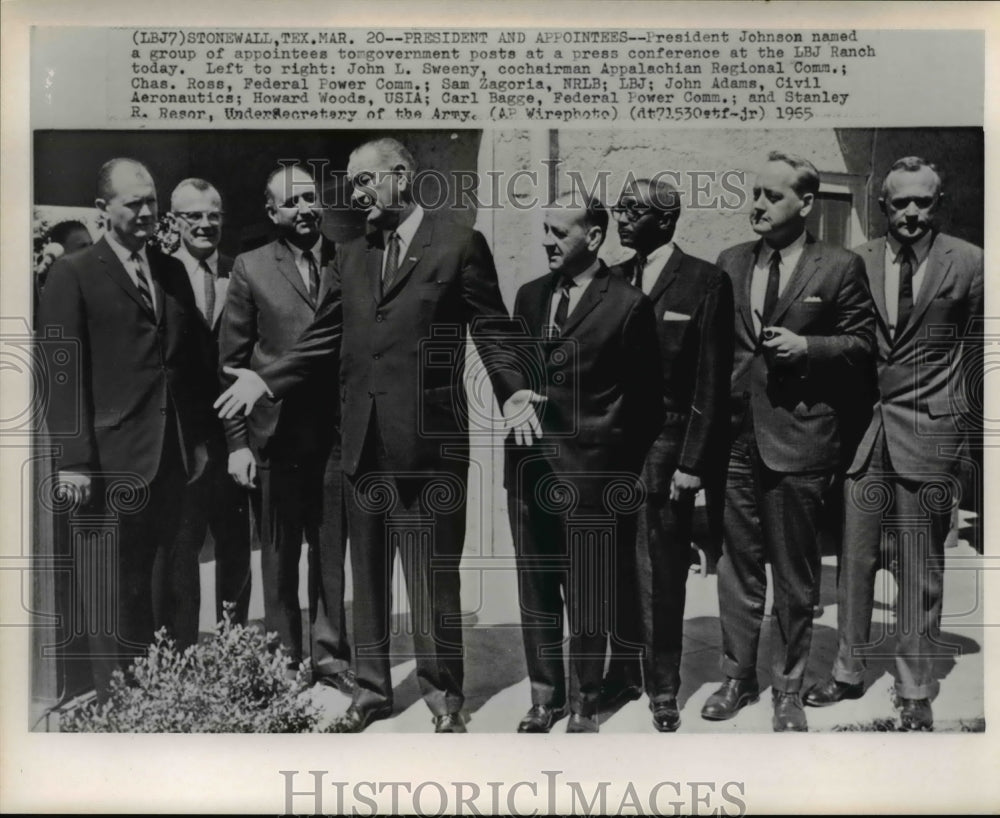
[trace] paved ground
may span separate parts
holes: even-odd
[[[470,613],[466,636],[466,690],[470,732],[512,732],[531,701],[522,650],[512,570],[475,571],[472,567],[463,576],[463,602]],[[934,666],[941,690],[933,705],[936,731],[983,730],[984,680],[982,588],[980,558],[964,539],[946,553],[945,592],[941,647]],[[720,639],[715,574],[689,576],[681,691],[682,732],[723,734],[771,732],[769,675],[763,663],[758,672],[763,692],[760,700],[729,722],[706,722],[699,717],[700,708],[722,679],[718,666]],[[892,700],[892,645],[894,581],[884,570],[878,576],[873,640],[886,636],[886,657],[870,661],[864,697],[823,709],[806,709],[811,730],[875,729],[896,723]],[[397,619],[400,631],[393,643],[396,716],[369,728],[372,733],[423,732],[430,730],[430,713],[420,699],[415,674],[415,660],[404,658],[407,651],[405,594],[397,594],[401,610]],[[835,558],[828,557],[823,560],[822,600],[825,612],[816,621],[808,682],[827,671],[836,649]],[[607,733],[653,732],[646,697],[602,716],[601,731]],[[332,719],[348,705],[347,698],[333,690],[316,687],[311,693]],[[203,601],[202,628],[208,632],[212,624],[211,597],[214,563],[202,564]],[[254,554],[254,596],[251,603],[251,619],[262,616],[258,553]],[[768,644],[766,622],[762,648]]]

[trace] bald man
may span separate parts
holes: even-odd
[[[76,400],[51,400],[47,406],[47,425],[60,450],[57,460],[59,487],[68,500],[96,519],[100,536],[78,538],[74,557],[83,621],[75,625],[87,631],[98,698],[106,697],[112,672],[146,649],[157,626],[173,624],[167,554],[176,537],[180,500],[187,485],[204,471],[213,419],[210,413],[215,377],[200,344],[200,319],[187,275],[180,263],[146,246],[156,229],[158,208],[155,184],[148,170],[136,160],[116,158],[103,165],[98,176],[96,205],[106,219],[107,233],[93,246],[59,259],[51,269],[40,303],[40,332],[58,331],[73,347],[77,360],[48,367],[50,393],[72,394]],[[69,390],[59,379],[71,372]]]
[[[655,320],[649,299],[615,275],[597,258],[610,218],[601,202],[564,196],[545,212],[543,245],[548,256],[549,274],[524,285],[517,294],[514,313],[538,342],[534,372],[539,374],[540,429],[538,436],[512,433],[507,440],[505,483],[509,493],[509,512],[516,553],[523,637],[531,689],[531,707],[517,727],[518,732],[544,733],[569,712],[568,733],[597,732],[599,697],[614,598],[637,593],[634,575],[619,575],[617,551],[634,549],[634,515],[639,473],[648,448],[660,428],[663,414]],[[569,662],[577,683],[568,687],[564,668],[563,619],[569,620]]]

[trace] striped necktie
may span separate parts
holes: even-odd
[[[154,304],[148,279],[145,270],[141,255],[137,252],[133,252],[130,257],[136,277],[137,287],[144,304],[149,311],[155,314]]]
[[[200,260],[199,265],[203,274],[205,303],[204,308],[204,313],[207,323],[212,326],[214,317],[216,300],[216,292],[215,288],[216,278],[209,266],[205,260]]]

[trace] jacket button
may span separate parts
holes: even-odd
[[[161,415],[165,415],[167,410],[166,409],[165,407],[161,407],[160,410],[159,409]]]
[[[380,360],[381,356],[381,354],[379,353],[374,353],[372,357],[373,357],[374,360]]]
[[[367,392],[368,396],[370,399],[374,399],[375,395],[374,392],[370,391]]]
[[[375,317],[377,322],[381,322],[384,321],[384,317],[383,313],[379,312],[377,312]]]

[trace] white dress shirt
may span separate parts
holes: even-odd
[[[204,316],[205,310],[205,273],[201,266],[201,261],[192,256],[182,242],[173,256],[183,263],[189,277],[199,312]],[[214,278],[215,302],[213,315],[210,323],[213,327],[224,307],[229,281],[229,277],[218,277],[218,254],[217,250],[204,260]]]
[[[304,251],[294,244],[288,241],[288,246],[292,251],[296,267],[304,284],[307,294],[310,289],[310,275],[309,264],[304,258]],[[307,248],[312,254],[318,275],[319,274],[321,263],[322,235],[320,235],[315,243],[311,248]]]
[[[889,233],[887,237],[885,253],[885,282],[884,286],[886,309],[890,332],[894,332],[898,316],[898,308],[900,273],[900,254],[903,245]],[[914,253],[915,265],[912,281],[912,298],[915,303],[926,273],[927,261],[931,244],[932,235],[929,231],[925,236],[910,246]]]
[[[424,215],[423,209],[418,203],[411,212],[395,229],[399,248],[398,259],[398,267],[402,266],[407,252],[415,234],[421,223]],[[387,249],[389,237],[393,231],[388,229],[383,231],[384,245]],[[383,253],[382,270],[384,274],[386,260],[388,253]]]
[[[139,284],[132,257],[133,251],[128,249],[119,243],[112,231],[108,231],[106,235],[110,246],[120,260],[130,279],[138,290]],[[137,251],[145,275],[150,296],[153,306],[154,314],[157,310],[155,287],[153,282],[145,246]]]
[[[762,315],[769,271],[774,249],[763,240],[760,247],[751,278],[750,302],[755,330],[758,334],[762,329],[758,315]],[[804,231],[800,236],[787,246],[779,251],[780,257],[778,298],[782,294],[804,250],[806,235]]]

